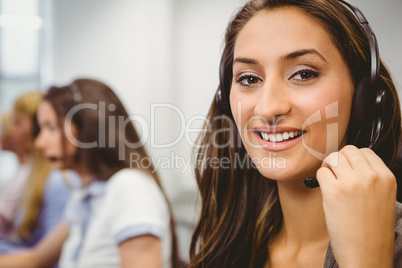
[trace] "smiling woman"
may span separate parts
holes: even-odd
[[[276,180],[282,178],[294,180],[314,176],[322,161],[303,148],[307,146],[318,152],[325,152],[329,142],[331,148],[343,147],[346,143],[348,125],[354,89],[347,66],[325,29],[295,7],[284,7],[279,9],[262,10],[249,21],[238,35],[234,50],[233,80],[230,92],[230,107],[244,145],[250,157],[263,158],[267,151],[275,151],[278,157],[284,157],[287,161],[287,168],[279,170],[259,169],[265,177]],[[338,136],[331,140],[326,139],[326,130],[327,122],[323,121],[303,127],[304,123],[312,114],[335,102],[338,104]],[[293,138],[283,139],[290,134],[294,133]]]
[[[201,217],[193,237],[191,251],[191,267],[339,267],[400,267],[402,263],[402,206],[396,202],[396,181],[389,168],[393,165],[400,133],[401,121],[399,102],[395,87],[387,69],[376,55],[375,36],[362,26],[341,0],[253,0],[246,3],[229,24],[225,39],[225,48],[221,59],[219,87],[208,116],[212,131],[207,131],[199,138],[201,146],[197,153],[196,176],[202,199]],[[209,162],[211,158],[231,159],[231,167],[215,169]],[[308,189],[303,182],[306,177],[317,177],[321,188]],[[285,160],[285,165],[262,165],[267,160]],[[237,159],[251,158],[251,165],[237,165]],[[234,120],[236,128],[229,128]]]

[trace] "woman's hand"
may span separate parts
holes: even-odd
[[[348,145],[338,152],[330,154],[324,161],[321,167],[317,172],[317,178],[320,184],[323,197],[323,206],[332,248],[339,267],[345,268],[350,267],[374,268],[383,267],[393,267],[396,197],[396,181],[394,175],[377,155],[371,150],[367,148],[360,149]]]

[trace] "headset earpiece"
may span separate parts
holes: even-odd
[[[367,20],[363,13],[355,6],[343,0],[337,0],[346,6],[353,12],[360,23],[363,30],[364,31],[368,41],[370,49],[370,76],[361,80],[356,87],[353,103],[352,113],[359,127],[360,128],[366,125],[372,126],[370,143],[368,147],[373,148],[378,139],[380,132],[383,128],[382,114],[380,113],[381,107],[385,107],[385,93],[379,90],[379,74],[381,61],[380,61],[378,45],[376,37]]]
[[[352,110],[352,114],[354,117],[359,127],[363,126],[367,121],[369,117],[369,113],[373,112],[368,110],[371,102],[372,104],[372,100],[370,100],[370,94],[367,94],[371,91],[370,88],[370,78],[366,77],[359,82],[355,89],[355,92],[353,100]]]

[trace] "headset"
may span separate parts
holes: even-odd
[[[79,104],[82,100],[83,98],[78,87],[75,83],[74,81],[69,87],[70,90],[73,96],[73,99],[76,104]]]
[[[75,83],[73,83],[69,88],[73,96],[73,99],[76,104],[80,103],[83,100],[82,95],[79,90],[79,89]],[[40,127],[38,123],[36,115],[32,117],[33,121],[33,135],[35,138],[39,135],[40,131]]]
[[[380,61],[378,45],[376,37],[364,14],[355,6],[343,0],[337,0],[350,9],[354,14],[363,28],[369,44],[370,50],[370,76],[364,78],[356,85],[352,108],[352,113],[357,124],[361,127],[371,123],[371,132],[369,148],[373,148],[379,138],[384,125],[383,115],[385,110],[387,91],[378,89],[379,83]],[[224,85],[224,73],[225,67],[222,59],[220,66],[220,86],[219,86],[215,96],[215,104],[220,111],[225,114],[230,114],[229,93],[224,89],[231,85]],[[315,177],[304,179],[305,185],[310,188],[314,188],[319,186],[318,182]],[[372,122],[370,122],[370,118],[372,118]]]

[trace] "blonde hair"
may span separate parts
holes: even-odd
[[[0,133],[3,133],[9,130],[10,128],[11,122],[10,113],[5,113],[0,115]]]
[[[27,182],[21,199],[20,206],[23,208],[24,214],[21,224],[16,231],[23,238],[28,239],[38,227],[38,222],[43,203],[43,195],[45,182],[51,170],[50,162],[46,159],[41,151],[33,146],[31,157],[32,160],[30,164],[31,168]],[[32,92],[22,95],[15,101],[13,109],[16,111],[28,116],[32,119],[33,130],[32,141],[34,141],[37,127],[36,116],[39,104],[43,97],[43,93],[38,91],[39,92]]]
[[[5,113],[0,115],[0,134],[1,150],[8,151],[10,151],[10,146],[9,142],[10,138],[10,132],[9,132],[11,125],[11,114],[9,113]]]

